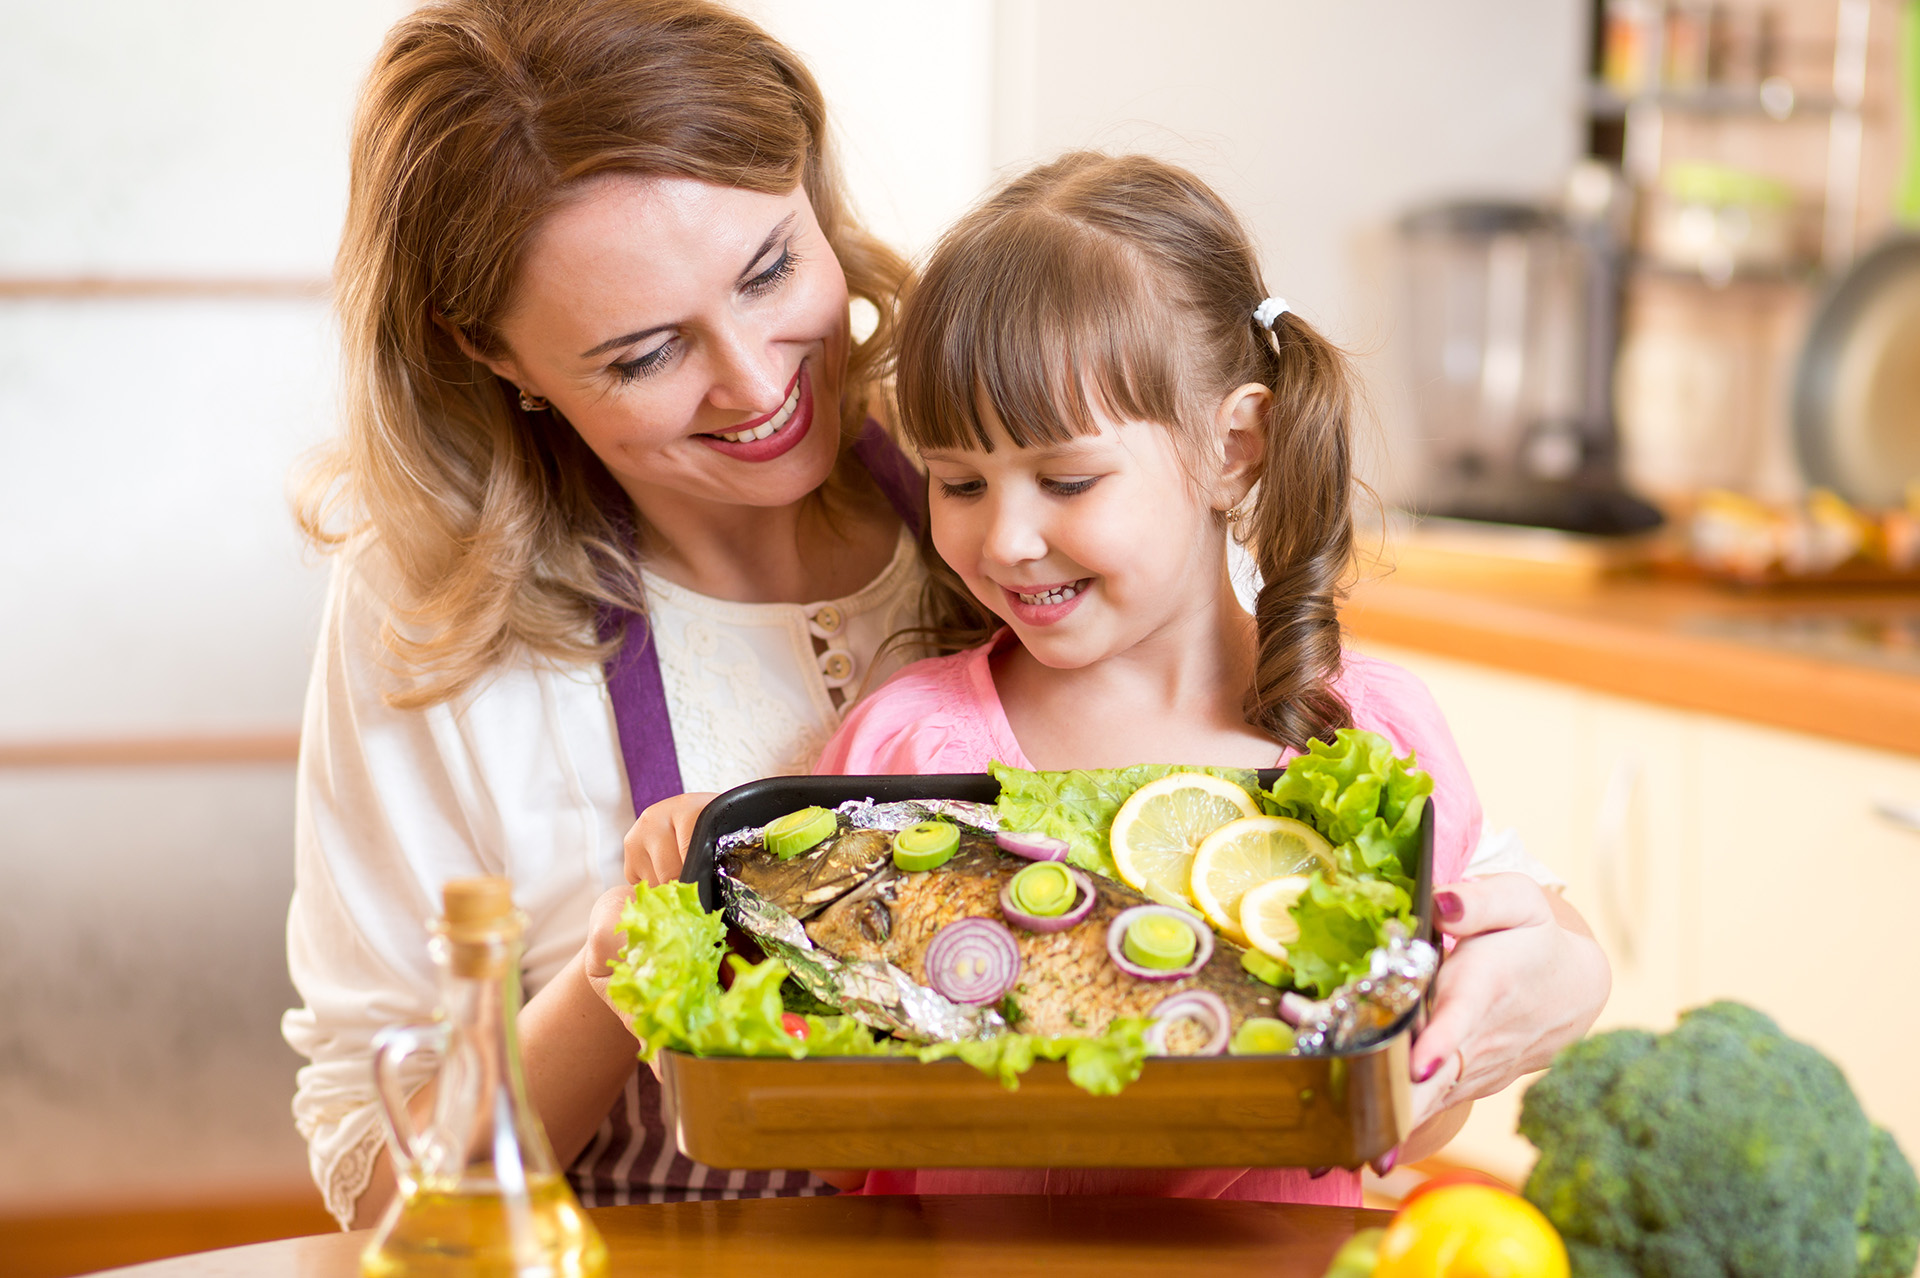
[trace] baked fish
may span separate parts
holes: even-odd
[[[1024,928],[1002,909],[1002,888],[1033,861],[1002,850],[991,837],[962,825],[953,856],[933,869],[907,872],[893,863],[888,832],[845,828],[808,852],[782,862],[758,842],[739,843],[716,854],[717,867],[802,921],[814,947],[844,961],[885,960],[918,984],[940,988],[928,966],[928,952],[942,932],[965,920],[988,920],[1006,927],[1019,951],[1018,975],[1004,997],[994,1004],[1013,1030],[1038,1035],[1086,1036],[1103,1034],[1116,1017],[1149,1017],[1172,996],[1195,990],[1217,997],[1230,1019],[1225,1028],[1187,1017],[1170,1017],[1158,1048],[1172,1054],[1219,1050],[1248,1017],[1277,1018],[1280,992],[1249,974],[1241,964],[1242,947],[1207,930],[1213,953],[1177,979],[1144,979],[1125,971],[1110,952],[1109,934],[1118,915],[1137,907],[1168,910],[1119,882],[1085,873],[1093,900],[1080,921],[1054,932]]]

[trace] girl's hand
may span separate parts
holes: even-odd
[[[1417,1127],[1445,1109],[1499,1091],[1522,1074],[1546,1067],[1557,1050],[1584,1035],[1604,1005],[1611,985],[1608,962],[1576,909],[1523,874],[1505,873],[1449,885],[1434,894],[1437,927],[1459,941],[1440,967],[1431,1020],[1413,1044],[1414,1122]]]
[[[624,838],[625,872],[628,883],[644,882],[653,887],[679,878],[695,822],[706,805],[716,796],[711,792],[696,792],[679,795],[650,805],[640,815]]]

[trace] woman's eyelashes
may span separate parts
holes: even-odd
[[[659,372],[673,359],[679,348],[678,339],[670,339],[634,359],[610,363],[609,368],[621,382],[630,382]],[[779,257],[765,269],[740,285],[740,291],[750,297],[758,297],[774,290],[793,276],[800,262],[797,252],[790,241],[782,250]]]
[[[672,358],[678,344],[675,339],[669,339],[646,353],[631,360],[616,362],[608,367],[621,382],[630,382],[653,374],[661,370]]]
[[[782,249],[780,256],[764,270],[741,285],[741,291],[748,295],[757,297],[774,289],[793,275],[799,263],[799,257],[790,240]]]

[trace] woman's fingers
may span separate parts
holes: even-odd
[[[649,805],[638,817],[624,839],[625,874],[629,883],[643,882],[655,886],[678,879],[695,824],[701,812],[715,796],[712,792],[695,792],[680,795]]]
[[[1545,924],[1553,921],[1553,913],[1541,886],[1524,874],[1506,873],[1483,878],[1459,881],[1436,891],[1433,897],[1435,923],[1442,932],[1460,938],[1516,927]]]
[[[613,962],[620,954],[626,938],[620,928],[620,921],[626,902],[632,898],[633,889],[629,886],[620,886],[603,893],[596,901],[590,914],[587,938],[581,954],[582,967],[589,985],[604,1002],[608,1000],[607,988]]]

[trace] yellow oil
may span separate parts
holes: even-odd
[[[517,1212],[497,1190],[415,1188],[405,1199],[391,1229],[379,1233],[360,1260],[363,1278],[605,1278],[609,1260],[604,1242],[563,1180],[555,1176],[530,1180],[530,1207]]]

